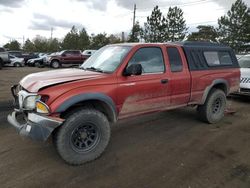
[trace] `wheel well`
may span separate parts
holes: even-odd
[[[90,100],[81,102],[78,103],[73,105],[63,112],[62,112],[60,116],[63,118],[68,115],[82,109],[87,108],[93,108],[100,111],[101,112],[107,117],[110,122],[115,122],[116,120],[116,116],[109,105],[102,101],[98,100]]]
[[[228,93],[228,89],[226,85],[227,84],[221,83],[214,85],[212,88],[220,89],[221,90],[227,95]]]

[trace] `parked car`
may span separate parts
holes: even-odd
[[[197,106],[198,116],[201,120],[210,123],[216,123],[223,118],[226,105],[226,96],[238,90],[240,81],[240,72],[238,62],[232,49],[218,44],[193,42],[183,43],[151,44],[116,44],[103,47],[92,56],[78,69],[65,69],[31,74],[22,79],[19,84],[11,88],[17,107],[8,117],[9,123],[15,127],[21,135],[27,136],[33,139],[45,141],[51,134],[54,138],[56,147],[59,154],[68,164],[78,165],[93,160],[100,156],[104,151],[109,142],[111,133],[110,124],[117,122],[117,120],[133,116],[178,108],[186,106]],[[16,116],[24,116],[26,121],[22,124],[17,120]]]
[[[78,65],[83,63],[83,62],[88,58],[83,55],[82,54],[80,50],[65,50],[60,52],[53,55],[49,56],[48,61],[47,60],[48,65],[52,67],[53,68],[58,68],[62,66],[63,65]]]
[[[36,58],[39,56],[37,54],[33,53],[24,52],[20,51],[8,51],[9,54],[19,58],[24,58],[25,64],[26,66],[27,61],[30,59]]]
[[[29,59],[26,64],[28,66],[32,66],[41,67],[45,65],[47,59],[47,55],[48,54],[40,53],[37,58]]]
[[[2,69],[2,67],[6,64],[10,62],[10,60],[8,52],[6,52],[4,48],[0,48],[0,69]]]
[[[241,75],[240,86],[240,90],[236,93],[242,95],[246,95],[250,96],[250,54],[246,54],[248,55],[241,56],[238,60],[240,67]]]
[[[6,64],[8,66],[19,67],[23,67],[24,65],[24,58],[19,58],[12,55],[9,55],[10,59],[10,63]]]

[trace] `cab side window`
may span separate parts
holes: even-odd
[[[169,60],[171,71],[172,72],[182,72],[183,68],[183,66],[182,62],[181,57],[177,48],[173,47],[168,47],[167,50],[167,52]]]
[[[135,63],[143,65],[142,66],[142,72],[143,74],[152,73],[163,73],[165,70],[165,66],[161,49],[157,47],[146,47],[144,48],[140,48],[133,56],[130,60],[128,64],[128,66]]]

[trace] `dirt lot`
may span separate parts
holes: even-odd
[[[57,154],[51,142],[45,143],[39,143],[19,137],[13,128],[5,121],[8,110],[0,111],[0,183],[1,187],[103,187],[111,188],[132,187],[154,188],[158,187],[177,188],[181,187],[190,188],[213,188],[217,187],[250,188],[250,99],[237,97],[228,100],[228,104],[238,112],[233,115],[226,115],[222,122],[216,125],[209,125],[196,120],[195,108],[186,108],[139,117],[122,121],[117,124],[112,126],[112,134],[111,141],[106,151],[101,158],[82,166],[75,167],[69,166],[63,162]],[[45,70],[46,69],[26,68],[15,69],[13,68],[8,68],[0,71],[1,92],[0,95],[0,107],[3,101],[10,100],[9,91],[10,85],[17,82],[21,77],[29,73]]]

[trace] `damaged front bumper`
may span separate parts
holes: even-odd
[[[54,129],[61,125],[62,124],[64,120],[62,119],[49,116],[46,116],[35,113],[29,112],[26,114],[23,112],[16,110],[9,114],[7,118],[9,123],[16,128],[19,134],[23,136],[29,137],[34,140],[42,141],[46,141]],[[24,120],[24,122],[21,121]],[[17,117],[19,116],[20,118]]]

